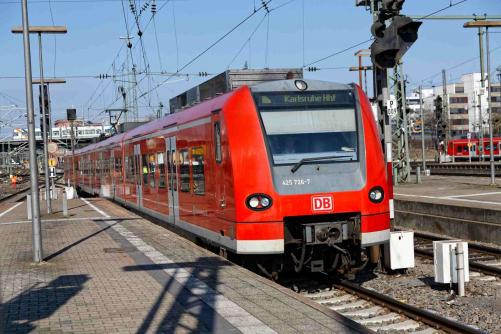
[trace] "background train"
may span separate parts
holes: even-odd
[[[66,180],[75,184],[79,190],[109,198],[170,223],[212,245],[253,263],[269,276],[284,271],[345,271],[360,265],[360,250],[387,242],[390,234],[390,200],[392,196],[378,130],[368,98],[358,86],[311,80],[279,80],[239,88],[79,150],[65,159]]]
[[[447,153],[449,156],[453,157],[457,160],[469,160],[470,155],[472,160],[479,160],[483,156],[488,159],[490,155],[490,143],[488,135],[480,140],[479,138],[463,139],[453,139],[448,142]],[[493,137],[493,155],[496,160],[501,159],[501,137]]]

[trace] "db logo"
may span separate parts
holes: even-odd
[[[333,209],[333,197],[332,195],[330,196],[313,196],[312,199],[312,210],[315,211],[332,211]]]

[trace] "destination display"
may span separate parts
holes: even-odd
[[[274,107],[291,107],[298,106],[302,107],[307,106],[330,106],[353,105],[353,96],[351,91],[345,90],[347,91],[328,91],[306,92],[293,92],[281,93],[274,92],[268,93],[259,93],[255,94],[256,103],[259,108]]]

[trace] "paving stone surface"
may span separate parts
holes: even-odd
[[[172,232],[140,217],[118,205],[102,199],[69,201],[70,217],[62,217],[60,201],[54,203],[55,213],[43,216],[42,232],[45,261],[41,264],[32,263],[31,224],[26,220],[26,203],[1,203],[0,212],[4,212],[15,205],[18,205],[0,218],[0,333],[267,333],[352,333],[356,330],[330,314],[312,307],[264,279],[201,248]]]

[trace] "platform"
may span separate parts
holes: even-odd
[[[501,179],[498,180],[499,185],[491,186],[489,177],[439,176],[422,177],[422,184],[416,184],[411,182],[397,185],[394,189],[395,203],[395,222],[397,226],[446,235],[468,240],[499,244],[501,243]]]
[[[94,198],[69,200],[69,218],[62,217],[60,200],[55,203],[55,214],[43,217],[43,243],[45,262],[39,265],[32,264],[31,225],[26,218],[26,202],[0,203],[0,320],[0,333],[36,332],[43,333],[299,333],[346,333],[367,332],[360,325],[234,264],[192,243],[167,229],[142,218],[107,200]]]

